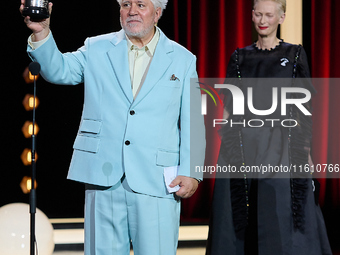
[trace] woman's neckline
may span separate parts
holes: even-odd
[[[282,45],[283,41],[282,39],[279,39],[279,41],[277,45],[269,49],[262,49],[258,47],[257,46],[257,41],[254,42],[253,45],[256,50],[262,52],[271,52],[277,49]]]

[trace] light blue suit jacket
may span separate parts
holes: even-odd
[[[195,173],[195,165],[202,166],[204,162],[205,146],[205,137],[203,117],[200,113],[200,91],[196,82],[190,83],[191,78],[197,78],[196,67],[196,57],[183,47],[170,40],[160,30],[160,38],[144,84],[135,100],[133,98],[129,71],[127,42],[124,31],[120,31],[87,39],[82,47],[75,52],[62,54],[57,48],[52,35],[45,44],[34,50],[28,47],[30,57],[41,64],[41,74],[47,81],[57,84],[74,85],[84,82],[85,94],[82,118],[77,136],[74,143],[74,151],[68,175],[69,179],[91,184],[105,186],[111,186],[118,182],[124,173],[132,190],[141,193],[161,197],[172,197],[166,190],[163,174],[164,167],[179,165],[179,175],[202,178],[201,173]],[[174,74],[177,79],[171,79]]]

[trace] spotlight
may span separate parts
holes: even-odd
[[[24,178],[23,176],[22,182],[21,180],[20,186],[24,194],[26,194],[30,193],[30,191],[32,187],[32,182],[31,177],[25,176]],[[37,183],[35,180],[35,184],[34,186],[35,188],[37,187]]]
[[[25,81],[27,84],[35,82],[34,81],[34,75],[31,74],[28,67],[26,67],[23,73],[23,77]],[[35,78],[37,80],[39,76],[40,75],[36,75]]]
[[[33,109],[34,103],[34,96],[30,94],[26,94],[25,98],[24,98],[22,103],[26,111],[29,111]],[[40,99],[36,98],[35,103],[35,107],[37,108],[39,104],[39,100]]]
[[[24,133],[25,138],[28,138],[32,136],[33,132],[33,123],[29,121],[26,121],[23,126],[22,129],[23,135]],[[35,124],[34,129],[34,133],[36,136],[39,131],[39,128],[37,124]]]
[[[21,159],[24,165],[26,166],[31,165],[32,161],[32,156],[31,158],[32,154],[31,149],[26,148],[26,150],[25,148],[21,155]],[[35,153],[35,159],[37,162],[38,157],[37,153]]]

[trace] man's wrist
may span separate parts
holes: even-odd
[[[51,35],[51,31],[49,31],[49,33],[43,40],[37,41],[33,41],[34,34],[31,34],[28,39],[28,44],[31,48],[33,50],[37,49],[39,47],[45,43],[49,38]]]
[[[34,33],[32,35],[32,42],[38,42],[43,40],[48,37],[48,36],[50,33],[50,29],[45,29],[40,32],[36,33]]]

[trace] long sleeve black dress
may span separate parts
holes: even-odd
[[[309,173],[290,173],[268,174],[260,177],[251,173],[237,173],[217,177],[215,181],[213,203],[207,249],[207,254],[218,255],[239,255],[243,254],[260,255],[311,255],[332,254],[328,240],[323,218],[317,199],[317,195],[314,191],[316,184]],[[283,127],[278,120],[273,126],[271,122],[266,122],[264,126],[259,128],[242,127],[236,128],[226,126],[221,129],[221,144],[218,165],[249,166],[255,165],[288,166],[308,165],[308,155],[310,150],[311,136],[311,116],[304,116],[296,107],[292,106],[287,108],[287,116],[282,116],[280,112],[276,111],[269,117],[275,119],[298,119],[298,126],[291,128]],[[253,102],[257,109],[269,109],[272,103],[271,96],[273,86],[280,87],[294,86],[308,88],[312,93],[314,89],[308,79],[310,75],[305,50],[300,46],[281,42],[276,48],[269,50],[259,50],[255,44],[235,51],[231,57],[227,72],[227,77],[236,77],[238,85],[246,94],[246,88],[250,86],[254,87]],[[233,119],[239,122],[262,118],[246,110],[244,116],[234,116],[230,96],[227,91],[225,108],[230,114],[228,119]],[[274,82],[263,84],[248,78],[275,78]],[[299,94],[290,94],[292,98],[298,98]],[[310,110],[310,104],[305,104],[306,108]]]

